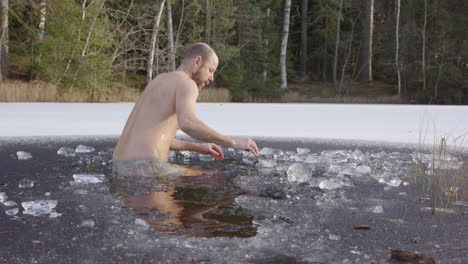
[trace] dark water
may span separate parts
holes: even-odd
[[[183,165],[206,169],[217,169],[217,173],[194,177],[121,179],[111,178],[111,155],[117,139],[63,140],[54,138],[50,140],[7,142],[0,142],[0,191],[19,204],[20,212],[12,217],[4,212],[11,208],[0,204],[0,263],[265,263],[394,263],[390,258],[390,250],[397,249],[433,255],[437,263],[468,263],[466,238],[468,169],[466,155],[464,167],[441,174],[448,190],[459,186],[458,196],[447,203],[437,201],[436,207],[452,210],[433,214],[423,208],[430,208],[431,203],[421,195],[418,187],[413,181],[414,162],[412,156],[414,149],[359,145],[340,145],[333,142],[324,144],[286,141],[257,142],[261,148],[270,147],[289,153],[290,160],[275,159],[279,162],[273,167],[264,162],[249,165],[243,162],[243,153],[225,150],[226,161],[207,161],[205,157],[175,156],[170,161]],[[56,218],[47,215],[33,216],[25,214],[21,202],[44,200],[58,200],[55,211],[63,215]],[[312,177],[303,183],[290,182],[286,170],[295,163],[305,163],[308,158],[314,168]],[[68,157],[57,155],[57,150],[62,147],[75,148],[79,143],[95,147],[95,152]],[[106,181],[98,184],[73,184],[73,174],[105,174]],[[20,150],[30,152],[34,158],[28,160],[18,160],[15,152]],[[18,188],[19,181],[25,178],[35,181],[34,188]],[[334,189],[321,188],[320,183],[330,181],[341,186]],[[357,173],[356,169],[362,165],[370,166],[371,173]],[[299,156],[297,148],[310,148],[310,154]],[[354,225],[371,226],[369,230],[355,230]],[[395,178],[403,181],[397,187],[389,181]],[[426,161],[421,170],[426,171],[429,165]],[[143,227],[140,223],[147,223],[153,228]],[[446,193],[442,187],[439,198]],[[329,150],[342,150],[334,154]],[[263,161],[274,158],[262,157]],[[84,226],[84,221],[93,224]]]
[[[217,172],[199,176],[179,176],[146,178],[112,178],[110,182],[110,190],[120,196],[128,207],[132,209],[135,217],[143,219],[153,228],[169,236],[212,237],[251,237],[256,235],[256,229],[252,223],[253,217],[240,207],[234,204],[234,198],[247,193],[233,183],[232,179],[242,172],[246,173],[249,169],[239,165],[231,169],[219,163],[212,163],[208,162],[198,163],[176,160],[174,162],[196,168],[203,166],[205,169],[210,166],[217,168]],[[228,160],[223,163],[225,164],[232,162]]]

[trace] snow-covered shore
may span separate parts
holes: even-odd
[[[451,139],[459,138],[459,142],[468,135],[468,106],[391,105],[322,104],[250,104],[228,103],[198,103],[197,108],[199,118],[218,131],[226,135],[237,136],[245,135],[255,137],[264,136],[271,137],[323,139],[359,140],[395,143],[431,143],[443,137]],[[112,103],[108,104],[92,103],[0,103],[0,137],[34,136],[109,135],[119,135],[134,104],[130,103]]]

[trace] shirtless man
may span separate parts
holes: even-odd
[[[258,148],[255,142],[248,138],[232,138],[219,134],[196,117],[195,106],[200,89],[214,80],[214,73],[218,66],[218,58],[214,51],[205,43],[195,43],[186,47],[181,65],[176,71],[158,75],[147,86],[135,105],[129,117],[113,154],[114,171],[118,174],[147,176],[163,174],[196,174],[194,170],[168,163],[168,150],[184,150],[193,151],[203,154],[208,154],[219,160],[223,159],[224,155],[221,150],[216,144],[222,145],[236,149],[249,151],[258,156]],[[174,137],[179,128],[193,138],[206,143],[197,143],[179,140]]]

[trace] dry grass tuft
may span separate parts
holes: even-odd
[[[342,103],[365,104],[401,104],[402,100],[396,95],[390,96],[370,97],[360,96],[329,96],[325,97],[313,96],[305,96],[297,92],[290,91],[283,96],[280,101],[287,103],[303,102],[326,103]]]
[[[0,101],[3,102],[53,102],[57,101],[58,89],[55,85],[40,81],[35,81],[27,82],[26,81],[14,81],[6,81],[0,82]]]
[[[120,87],[116,87],[97,90],[93,92],[91,91],[77,88],[73,89],[62,89],[52,84],[37,80],[29,82],[15,80],[13,81],[8,81],[0,82],[0,102],[133,102],[137,100],[140,93],[138,90],[130,88]]]
[[[199,94],[198,102],[231,102],[232,97],[231,93],[228,89],[224,88],[204,88],[203,90],[202,88]]]

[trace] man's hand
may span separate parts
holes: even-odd
[[[236,149],[248,151],[252,153],[256,156],[258,157],[259,155],[259,151],[257,146],[255,142],[249,138],[236,138],[232,140],[234,141],[233,149],[234,148]]]
[[[196,151],[201,154],[206,154],[210,155],[216,159],[217,160],[222,160],[224,159],[224,155],[222,151],[216,144],[210,143],[201,143],[203,144],[199,144],[199,149]]]

